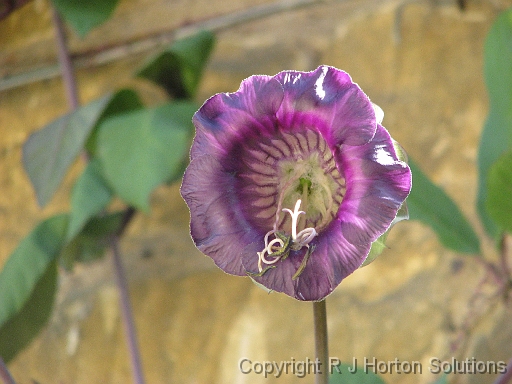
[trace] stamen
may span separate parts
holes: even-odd
[[[247,273],[252,276],[261,276],[271,268],[276,268],[272,264],[276,263],[287,258],[291,249],[295,250],[299,250],[304,247],[308,248],[305,256],[299,268],[292,278],[294,280],[299,277],[305,267],[313,248],[310,248],[309,244],[318,234],[314,228],[310,227],[303,229],[297,233],[298,220],[299,214],[305,214],[305,211],[299,211],[302,200],[298,198],[293,211],[287,208],[282,209],[282,211],[290,213],[292,220],[291,236],[282,233],[277,230],[276,226],[265,234],[264,240],[265,246],[261,252],[257,252],[258,258],[258,273]],[[268,240],[271,235],[276,237],[270,241]],[[263,268],[263,263],[268,266]],[[267,254],[270,259],[267,259],[266,254]]]
[[[283,247],[284,246],[284,242],[279,238],[275,238],[268,244],[264,250],[265,251],[270,255],[275,251],[271,248],[273,247],[275,243],[280,243],[276,250],[277,250]]]
[[[298,233],[296,243],[301,246],[298,249],[302,248],[304,246],[308,246],[308,245],[318,234],[314,228],[306,228]]]
[[[272,260],[267,260],[264,255],[264,252],[261,252],[260,255],[260,260],[264,262],[264,263],[269,265],[272,264],[273,264],[280,260],[281,256],[278,256],[276,257]]]

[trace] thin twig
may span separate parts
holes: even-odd
[[[79,102],[77,84],[71,59],[68,49],[64,27],[62,20],[54,6],[52,10],[53,14],[53,20],[56,32],[56,37],[59,63],[60,65],[60,69],[66,91],[68,102],[72,111],[79,107]]]
[[[511,277],[511,273],[509,264],[508,260],[509,254],[508,240],[508,236],[505,232],[502,236],[500,244],[500,259],[501,267],[506,278],[508,281]]]
[[[0,378],[3,380],[4,384],[16,384],[13,377],[11,375],[5,363],[2,358],[1,356],[0,358]]]
[[[315,349],[316,361],[319,362],[315,375],[315,384],[328,384],[329,378],[328,355],[328,335],[326,315],[326,305],[325,300],[317,302],[313,302],[314,323],[315,343]]]
[[[102,65],[134,55],[148,52],[166,46],[176,40],[193,35],[202,30],[208,30],[214,32],[219,32],[244,23],[276,15],[284,12],[298,10],[308,7],[329,4],[349,3],[354,0],[281,0],[273,3],[263,4],[239,11],[185,24],[171,30],[156,34],[148,35],[138,39],[113,46],[102,46],[102,49],[81,53],[74,57],[74,68],[82,68]],[[39,68],[5,78],[0,80],[0,91],[11,89],[38,81],[56,78],[59,74],[59,66],[53,65]],[[375,7],[394,0],[369,0],[365,3]]]
[[[144,380],[142,367],[135,327],[133,314],[130,302],[126,276],[122,263],[121,256],[118,245],[119,239],[115,236],[110,239],[110,244],[112,252],[115,271],[116,282],[118,287],[121,311],[122,311],[123,325],[125,329],[125,333],[127,340],[131,363],[133,379],[136,384],[144,384]]]
[[[512,378],[512,359],[510,359],[505,370],[503,374],[498,377],[494,383],[495,384],[505,384],[509,383]]]

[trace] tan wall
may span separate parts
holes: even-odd
[[[476,193],[476,157],[478,140],[487,111],[487,98],[482,76],[483,39],[498,12],[511,2],[468,0],[467,9],[462,13],[453,1],[410,2],[353,0],[330,2],[270,16],[219,31],[218,42],[201,87],[199,102],[215,92],[236,90],[241,80],[252,74],[274,74],[283,69],[308,70],[325,63],[345,70],[385,112],[384,124],[424,170],[453,197],[473,224],[478,225],[474,205]],[[188,212],[175,187],[162,187],[153,195],[151,216],[138,215],[122,244],[131,278],[132,296],[148,383],[273,383],[257,375],[240,375],[237,364],[242,355],[255,360],[303,360],[314,355],[311,306],[278,294],[268,295],[245,279],[225,275],[195,249],[188,237]],[[468,300],[484,273],[476,263],[441,248],[432,231],[416,222],[406,222],[390,232],[389,248],[377,261],[347,278],[327,300],[331,355],[350,362],[354,357],[423,362],[424,374],[387,377],[388,383],[428,383],[433,377],[426,374],[430,357],[452,357],[449,349],[466,314]],[[117,301],[108,261],[76,270],[75,274],[62,275],[59,302],[51,323],[36,341],[9,366],[20,384],[34,379],[42,383],[128,383],[130,372],[117,306]],[[68,208],[67,196],[73,177],[69,177],[48,208],[39,210],[29,181],[21,166],[21,146],[29,134],[66,111],[67,107],[61,82],[57,77],[21,85],[0,93],[0,266],[17,244],[40,218]],[[70,46],[75,55],[170,30],[187,23],[272,2],[268,1],[178,0],[122,0],[112,19],[81,41],[71,33]],[[22,76],[31,70],[56,64],[51,15],[46,1],[36,0],[0,23],[0,76]],[[163,99],[160,91],[132,79],[133,73],[151,53],[124,54],[116,60],[102,65],[86,65],[77,71],[82,103],[124,86],[136,86],[149,104]],[[459,357],[476,357],[483,360],[507,360],[512,356],[510,314],[499,304],[480,322]],[[457,383],[492,383],[492,376],[457,375]],[[279,383],[297,383],[295,375],[280,377]],[[81,167],[78,163],[73,169],[74,176]]]

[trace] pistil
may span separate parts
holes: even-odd
[[[301,198],[296,203],[293,211],[287,208],[282,209],[283,212],[288,212],[291,216],[292,223],[291,228],[291,235],[287,235],[280,232],[275,228],[265,234],[264,238],[265,246],[261,252],[257,252],[258,258],[258,273],[250,273],[250,275],[257,276],[261,276],[270,269],[275,267],[274,265],[277,261],[286,259],[288,257],[290,250],[299,250],[304,247],[309,248],[298,270],[294,275],[294,279],[300,274],[305,267],[307,261],[312,251],[309,244],[317,235],[315,228],[309,227],[297,232],[298,220],[300,214],[307,214],[303,211],[300,212]],[[269,237],[273,235],[275,238],[269,241]],[[263,264],[267,265],[264,269]]]

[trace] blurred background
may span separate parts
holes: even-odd
[[[324,1],[224,0],[120,0],[111,18],[82,39],[67,28],[68,43],[75,65],[81,103],[87,102],[122,87],[136,88],[146,104],[157,104],[166,98],[162,90],[134,77],[134,73],[151,57],[187,29],[202,25],[215,29],[216,44],[202,80],[197,101],[201,103],[212,94],[237,90],[241,80],[253,74],[273,75],[284,69],[311,70],[324,63],[345,70],[385,112],[384,125],[422,169],[455,200],[479,234],[483,233],[475,208],[477,177],[476,159],[479,137],[489,108],[483,77],[483,45],[487,32],[499,12],[512,5],[510,0],[328,0]],[[147,383],[294,383],[300,379],[292,375],[266,379],[258,374],[241,375],[237,363],[242,356],[254,361],[314,358],[314,346],[311,304],[296,301],[278,293],[268,294],[247,279],[226,275],[196,249],[188,235],[188,209],[180,197],[179,184],[161,187],[152,195],[150,214],[138,213],[121,241]],[[400,223],[391,231],[386,251],[373,263],[349,276],[327,299],[330,355],[351,363],[354,357],[423,362],[423,375],[383,375],[387,383],[429,383],[439,378],[427,372],[431,357],[507,361],[512,355],[512,312],[499,301],[488,302],[480,308],[471,307],[470,300],[485,273],[482,267],[471,259],[444,249],[428,226],[413,221]],[[50,204],[41,210],[21,162],[21,148],[28,135],[69,110],[58,68],[55,34],[49,1],[33,0],[0,21],[0,267],[19,242],[42,217],[69,209],[69,189],[84,164],[77,161]],[[130,370],[111,267],[108,259],[60,273],[58,298],[49,324],[35,340],[8,365],[18,383],[130,383]],[[450,383],[493,383],[494,375],[452,375]],[[471,311],[476,314],[469,327],[466,320]],[[492,255],[493,243],[481,245]]]

